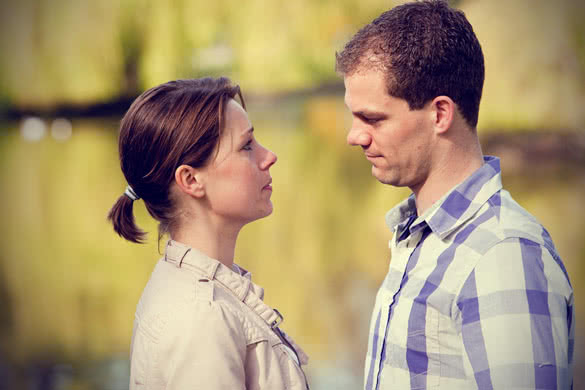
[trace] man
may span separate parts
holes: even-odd
[[[345,101],[353,116],[352,126],[347,137],[348,144],[360,146],[372,165],[372,173],[381,183],[411,188],[413,195],[386,214],[386,222],[394,233],[390,245],[392,257],[388,273],[377,295],[372,317],[365,369],[365,389],[567,389],[572,387],[574,327],[573,292],[566,271],[547,231],[502,188],[499,159],[482,155],[476,129],[484,76],[484,62],[481,48],[471,26],[462,12],[451,8],[444,1],[424,1],[405,4],[384,13],[359,31],[337,56],[336,69],[343,75],[346,90]]]

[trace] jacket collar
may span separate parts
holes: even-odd
[[[179,268],[184,267],[194,270],[206,279],[218,282],[231,292],[241,301],[251,309],[271,328],[278,327],[284,319],[282,315],[276,310],[263,303],[264,289],[251,281],[251,273],[239,266],[234,264],[233,270],[224,265],[217,260],[209,257],[196,249],[170,239],[166,244],[164,260],[174,264]],[[308,358],[304,351],[285,334],[286,338],[294,347],[299,357],[301,364],[307,364]]]
[[[173,240],[169,240],[166,245],[165,252],[165,260],[173,263],[180,267],[185,266],[196,270],[205,277],[210,280],[216,280],[222,284],[242,302],[248,293],[254,294],[262,301],[264,294],[264,289],[251,281],[251,273],[235,264],[232,270],[217,260],[210,257],[198,250]]]
[[[470,176],[451,190],[429,208],[422,216],[418,216],[408,229],[412,233],[427,226],[442,239],[473,217],[480,208],[496,193],[502,189],[500,162],[499,158],[491,156],[485,156],[483,165]],[[397,205],[386,214],[386,223],[393,232],[402,224],[406,224],[409,218],[417,215],[414,193],[408,198]]]

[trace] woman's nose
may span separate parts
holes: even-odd
[[[267,149],[266,150],[266,155],[261,165],[261,169],[264,170],[268,169],[277,162],[277,155],[271,151]]]

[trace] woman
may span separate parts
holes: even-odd
[[[156,265],[137,306],[131,348],[130,389],[307,389],[308,385],[301,367],[308,359],[301,349],[278,328],[283,316],[262,302],[263,289],[251,282],[249,273],[234,263],[234,251],[239,230],[246,224],[272,213],[270,168],[276,161],[276,155],[263,147],[256,141],[240,90],[225,78],[172,81],[148,90],[135,100],[121,122],[119,145],[121,168],[129,186],[111,210],[108,217],[119,235],[132,242],[143,242],[145,233],[136,226],[132,210],[134,201],[142,198],[148,211],[159,223],[159,241],[163,234],[170,234],[164,255]]]

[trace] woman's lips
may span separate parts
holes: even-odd
[[[270,179],[268,183],[263,187],[263,191],[264,190],[272,191],[272,185],[271,187],[272,179]]]

